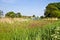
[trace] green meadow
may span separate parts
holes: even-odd
[[[0,40],[60,40],[60,1],[58,0],[0,0]]]
[[[30,21],[18,22],[17,21],[13,23],[1,22],[0,23],[0,40],[60,40],[60,33],[59,35],[60,31],[60,21],[58,20],[28,20]]]

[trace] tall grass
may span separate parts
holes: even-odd
[[[58,32],[54,30],[57,29],[58,26],[59,28],[60,24],[59,26],[60,22],[60,21],[49,21],[39,20],[37,21],[30,21],[26,22],[28,21],[22,22],[16,22],[9,24],[11,23],[1,22],[0,23],[0,40],[57,40],[59,38],[55,39],[54,36],[57,35],[56,32]],[[54,34],[55,34],[56,35],[54,35]],[[59,35],[60,34],[58,34],[58,35]],[[53,36],[52,37],[52,35],[53,35]]]

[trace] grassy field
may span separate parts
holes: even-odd
[[[28,20],[30,21],[26,21],[20,22],[16,21],[12,23],[6,22],[0,22],[0,40],[60,40],[60,33],[59,35],[60,31],[60,21],[58,20]]]

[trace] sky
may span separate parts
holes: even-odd
[[[44,15],[44,12],[45,8],[49,3],[60,2],[60,0],[0,0],[0,11],[1,9],[4,13],[5,14],[10,11],[14,11],[15,13],[19,12],[23,15],[28,16],[37,15],[35,16],[40,16]]]

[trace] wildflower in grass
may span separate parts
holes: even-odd
[[[51,34],[52,40],[54,39],[55,40],[59,39],[60,40],[60,27],[56,27],[54,30],[55,32],[52,36]]]
[[[56,31],[60,30],[60,27],[58,27],[54,30],[58,30]]]
[[[60,38],[58,38],[59,40],[60,40]]]
[[[56,35],[54,34],[52,35],[50,36],[53,37]]]
[[[58,38],[56,34],[54,37],[54,38]]]
[[[59,32],[55,32],[58,34],[60,34]]]

